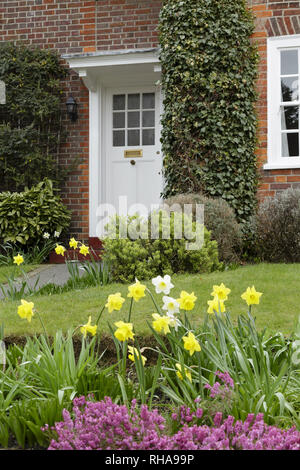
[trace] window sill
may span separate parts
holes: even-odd
[[[287,163],[283,162],[283,163],[278,162],[274,163],[268,163],[264,165],[263,164],[263,169],[266,170],[288,169],[300,169],[300,157],[298,162],[291,162]]]

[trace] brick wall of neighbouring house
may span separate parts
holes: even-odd
[[[259,98],[257,107],[259,119],[259,146],[257,154],[260,170],[261,181],[258,193],[259,198],[262,199],[267,196],[274,196],[276,192],[291,187],[300,187],[300,169],[284,170],[263,170],[262,165],[267,162],[267,37],[300,34],[300,1],[262,0],[248,0],[248,4],[253,10],[256,18],[255,23],[255,27],[254,40],[258,42],[260,57],[258,87]]]
[[[119,49],[154,47],[158,45],[157,34],[157,22],[162,0],[92,0],[81,1],[73,0],[7,0],[0,2],[0,41],[8,41],[37,47],[55,49],[60,54],[67,54]],[[88,113],[89,99],[88,91],[75,73],[70,72],[70,76],[63,85],[65,94],[62,105],[65,110],[64,104],[68,96],[72,94],[78,103],[79,117],[77,123],[71,123],[65,116],[64,125],[67,132],[66,142],[61,145],[60,159],[61,165],[70,166],[76,157],[80,159],[80,164],[76,170],[71,173],[67,180],[62,192],[63,200],[72,211],[71,234],[82,240],[87,240],[89,233],[88,221],[89,217],[89,117]]]

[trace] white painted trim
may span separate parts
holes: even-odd
[[[97,226],[96,214],[99,202],[99,181],[101,181],[100,149],[101,149],[100,141],[101,117],[101,88],[99,83],[95,92],[90,91],[89,96],[89,108],[90,112],[89,127],[89,236],[92,237],[96,236],[96,224]]]
[[[268,38],[268,43],[276,43],[276,47],[298,47],[300,39],[300,34],[296,34],[294,35],[275,36]],[[279,43],[283,43],[281,44],[278,46]]]
[[[124,65],[132,65],[152,63],[155,64],[159,64],[158,51],[142,52],[130,52],[126,54],[111,54],[96,56],[70,57],[65,58],[69,64],[70,68],[75,70],[84,69],[92,67],[96,67],[96,68],[109,66]]]
[[[268,143],[267,147],[268,161],[263,167],[265,169],[285,169],[300,168],[300,163],[293,162],[293,159],[300,161],[300,157],[281,157],[281,135],[280,112],[281,97],[280,80],[280,51],[283,49],[300,47],[300,36],[299,34],[293,35],[267,38],[267,90],[268,112],[267,125],[268,129],[267,133]]]
[[[79,77],[82,79],[86,87],[91,91],[96,92],[97,90],[97,80],[89,74],[88,73],[86,69],[80,69],[78,72]]]
[[[286,169],[298,169],[300,168],[300,158],[298,157],[285,157],[288,158],[297,158],[297,159],[299,162],[299,163],[294,162],[296,163],[291,162],[286,164],[282,163],[283,164],[279,163],[270,164],[268,163],[263,166],[263,169],[266,170]]]

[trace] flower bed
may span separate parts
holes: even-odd
[[[180,414],[182,426],[176,433],[170,435],[165,419],[156,409],[151,411],[144,404],[139,411],[136,407],[136,403],[134,399],[129,410],[126,406],[113,403],[111,399],[107,397],[101,402],[86,401],[83,397],[74,400],[73,413],[73,419],[68,411],[64,410],[62,422],[56,424],[52,429],[58,436],[50,442],[49,450],[212,450],[300,450],[300,432],[294,428],[286,430],[266,425],[261,414],[255,416],[250,413],[244,421],[235,421],[234,416],[229,416],[223,421],[221,413],[216,414],[213,426],[192,424],[196,421],[201,421],[203,410],[199,407],[194,414],[186,407],[181,407]],[[177,414],[173,414],[173,420],[177,420]],[[47,426],[45,432],[49,431]]]
[[[263,294],[251,286],[240,295],[248,307],[247,314],[240,314],[235,325],[226,310],[226,303],[232,291],[225,284],[213,285],[204,321],[192,323],[189,316],[198,301],[196,293],[183,290],[172,297],[170,292],[177,289],[169,275],[152,278],[154,292],[138,280],[128,286],[127,298],[119,292],[110,293],[96,316],[88,313],[86,323],[80,324],[65,335],[59,330],[50,342],[42,312],[37,311],[33,301],[22,299],[17,309],[19,317],[31,323],[33,316],[40,320],[44,333],[38,337],[28,338],[24,347],[11,346],[7,351],[6,365],[0,373],[0,445],[6,447],[13,436],[21,447],[38,444],[45,447],[49,446],[49,430],[56,433],[50,447],[68,446],[72,448],[161,449],[297,449],[299,445],[300,375],[297,347],[300,335],[297,329],[289,339],[280,334],[270,335],[257,330],[252,309],[260,304]],[[99,322],[113,312],[118,312],[119,320],[108,324],[116,353],[115,364],[103,366],[98,352]],[[147,295],[153,302],[153,311],[148,326],[153,338],[152,345],[145,347],[135,330],[132,314]],[[80,334],[82,338],[79,354],[74,351],[73,337]],[[104,432],[102,414],[110,418]],[[155,409],[158,404],[164,408],[159,412]],[[153,363],[149,364],[150,350]],[[87,421],[92,428],[85,429]],[[95,396],[85,401],[91,393]]]

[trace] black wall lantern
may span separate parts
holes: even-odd
[[[71,121],[74,122],[76,121],[78,117],[77,108],[77,104],[75,100],[72,96],[69,96],[69,97],[67,100],[66,104],[68,116],[69,116]]]

